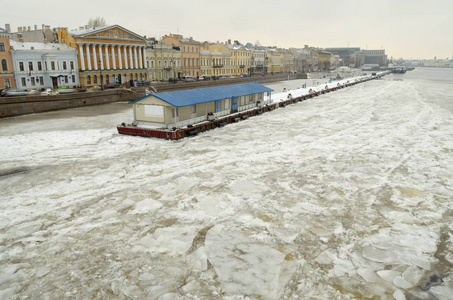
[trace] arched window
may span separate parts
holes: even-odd
[[[94,75],[93,78],[93,83],[96,84],[97,84],[97,75]]]
[[[87,77],[87,84],[91,84],[91,77],[89,74]]]
[[[6,59],[2,59],[1,63],[2,67],[3,72],[4,71],[8,71],[8,67]]]
[[[106,78],[106,82],[107,84],[111,82],[109,80],[109,76],[107,73]]]

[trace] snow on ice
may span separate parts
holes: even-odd
[[[453,192],[453,86],[414,78],[393,82],[394,74],[384,78],[327,94],[180,141],[168,141],[119,135],[114,126],[131,119],[132,108],[123,103],[76,109],[0,120],[0,215],[0,298],[103,299],[110,298],[183,299],[352,299],[356,298],[409,299],[414,296],[423,299],[453,299],[452,216],[451,199]],[[289,90],[294,98],[299,91]]]

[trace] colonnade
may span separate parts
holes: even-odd
[[[114,44],[101,43],[78,43],[80,56],[80,66],[82,71],[100,70],[143,69],[145,68],[144,56],[146,57],[146,45],[136,45]],[[85,57],[87,58],[86,63],[85,62]]]

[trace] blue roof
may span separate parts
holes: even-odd
[[[268,92],[272,92],[273,90],[257,83],[251,83],[245,84],[223,86],[177,91],[152,94],[143,97],[130,102],[128,103],[131,104],[152,96],[159,99],[175,107],[184,107],[199,104],[237,97]]]

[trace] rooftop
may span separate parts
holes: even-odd
[[[257,83],[247,83],[249,84],[244,84],[204,88],[161,93],[153,94],[146,96],[130,102],[128,103],[131,104],[137,102],[149,97],[155,97],[175,107],[184,107],[216,101],[226,99],[268,92],[272,92],[273,90]]]

